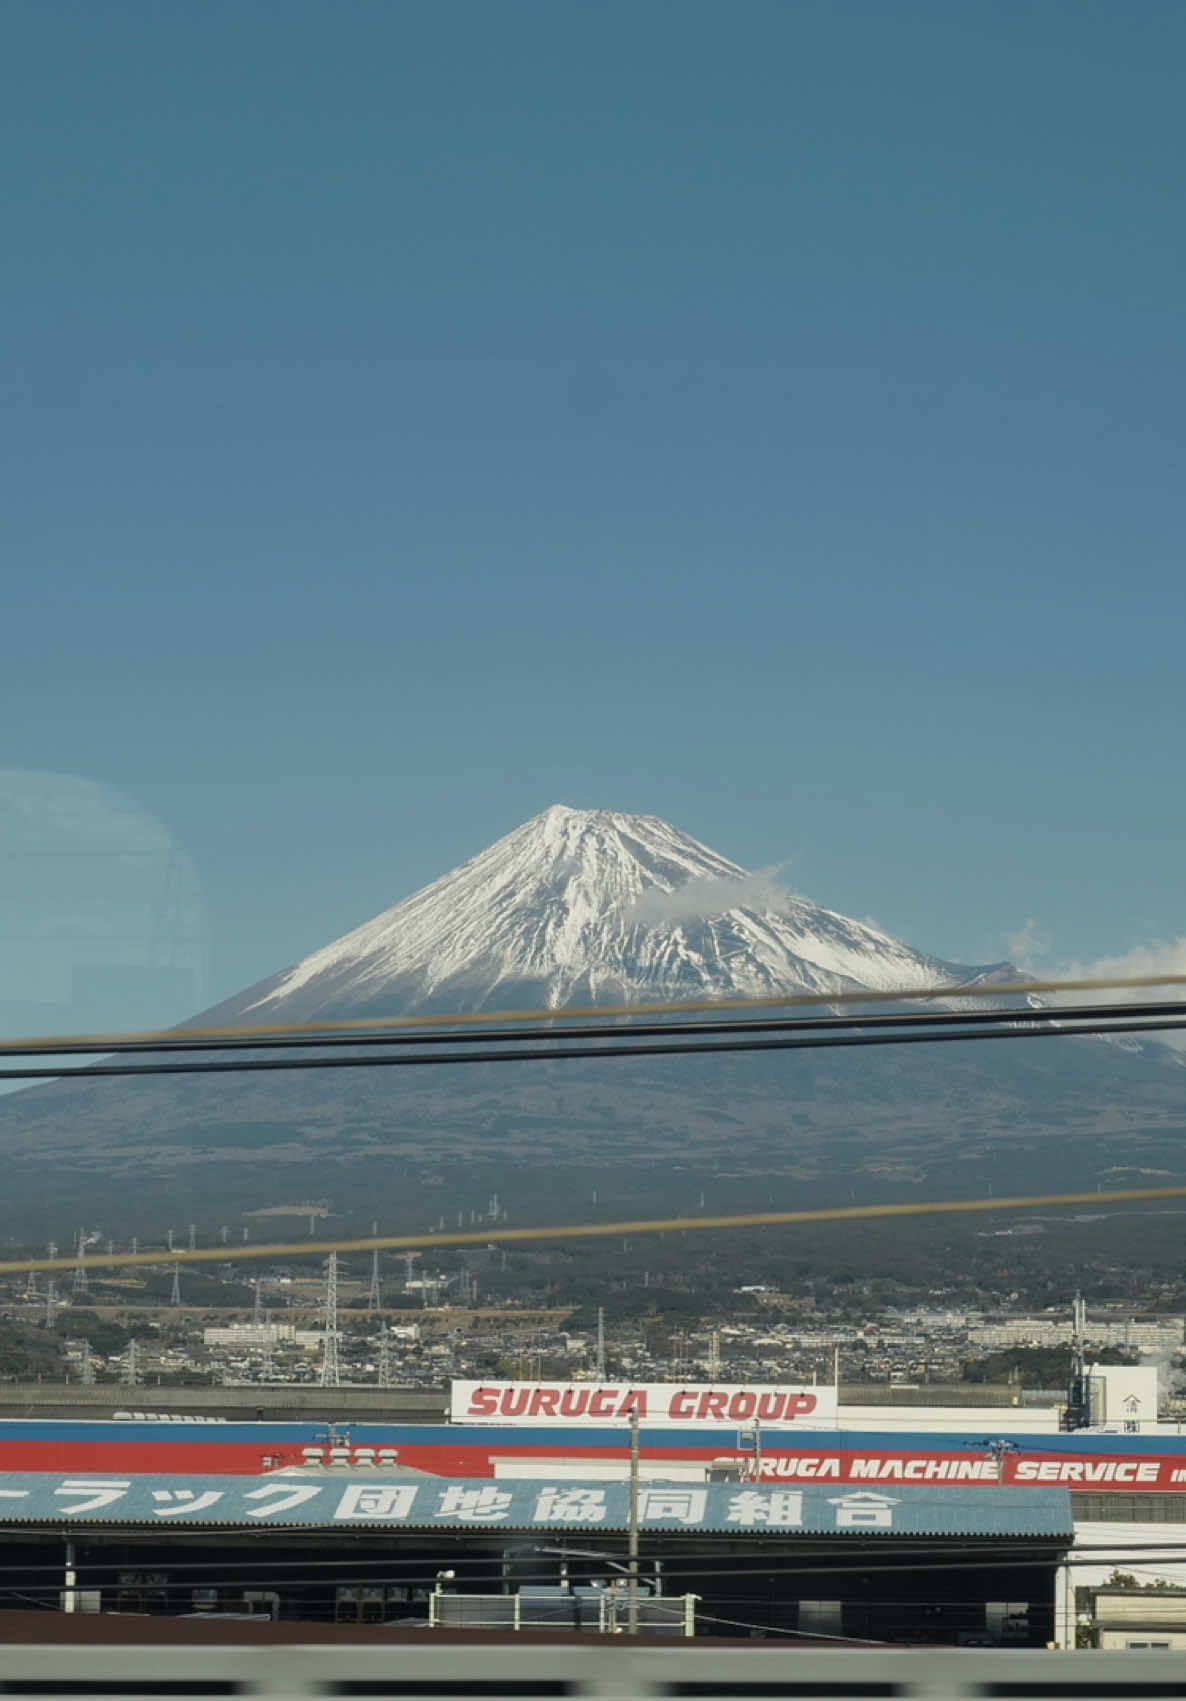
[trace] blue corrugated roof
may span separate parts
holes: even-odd
[[[387,1477],[381,1471],[248,1477],[18,1474],[0,1475],[0,1524],[294,1527],[417,1529],[624,1530],[629,1522],[629,1486],[624,1483],[551,1481],[544,1470],[534,1481]],[[647,1484],[639,1490],[642,1530],[768,1535],[981,1536],[1069,1538],[1074,1531],[1068,1490],[893,1485],[893,1491],[845,1485],[786,1488],[743,1484]]]

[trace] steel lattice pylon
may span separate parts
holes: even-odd
[[[336,1387],[340,1385],[339,1341],[338,1328],[338,1269],[336,1252],[331,1252],[327,1258],[324,1310],[324,1337],[321,1386]]]
[[[72,1295],[76,1297],[87,1294],[89,1290],[88,1278],[84,1262],[86,1243],[86,1230],[81,1228],[78,1232],[77,1245],[77,1255],[78,1261],[72,1278]]]

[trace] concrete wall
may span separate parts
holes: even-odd
[[[116,1412],[172,1413],[225,1418],[229,1421],[254,1419],[260,1407],[272,1420],[381,1421],[416,1423],[444,1422],[448,1396],[437,1390],[368,1387],[328,1389],[313,1386],[175,1387],[63,1384],[35,1384],[0,1384],[0,1417],[13,1418],[109,1418]]]

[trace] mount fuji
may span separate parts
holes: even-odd
[[[1005,1045],[614,1059],[114,1080],[66,1078],[0,1099],[0,1231],[59,1233],[63,1222],[142,1223],[146,1212],[185,1210],[198,1221],[315,1197],[337,1212],[414,1228],[436,1220],[443,1197],[477,1203],[491,1190],[515,1200],[519,1219],[585,1211],[593,1191],[619,1215],[671,1206],[673,1181],[741,1209],[786,1199],[801,1202],[1064,1188],[1068,1174],[1109,1186],[1138,1167],[1176,1178],[1183,1174],[1182,1056],[1157,1045],[1069,1037]],[[1020,978],[1011,964],[962,965],[923,953],[871,925],[825,910],[786,890],[773,873],[750,872],[655,817],[554,806],[386,913],[196,1018],[189,1026],[265,1026],[428,1013],[564,1009],[688,1000],[945,988],[954,1008],[970,985],[989,986],[1004,1001]]]
[[[462,866],[363,926],[207,1014],[202,1021],[262,1024],[432,1010],[551,1009],[684,998],[732,998],[931,987],[1020,978],[1008,963],[972,969],[922,954],[874,927],[828,911],[784,890],[770,874],[748,872],[657,817],[552,806]]]

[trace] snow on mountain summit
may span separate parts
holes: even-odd
[[[657,817],[554,805],[461,866],[376,918],[223,1006],[217,1013],[222,1020],[324,1019],[365,1014],[395,1015],[426,1008],[465,1010],[564,1006],[688,997],[733,997],[964,984],[990,971],[964,968],[924,955],[875,928],[821,908],[781,888],[771,876],[749,872]]]

